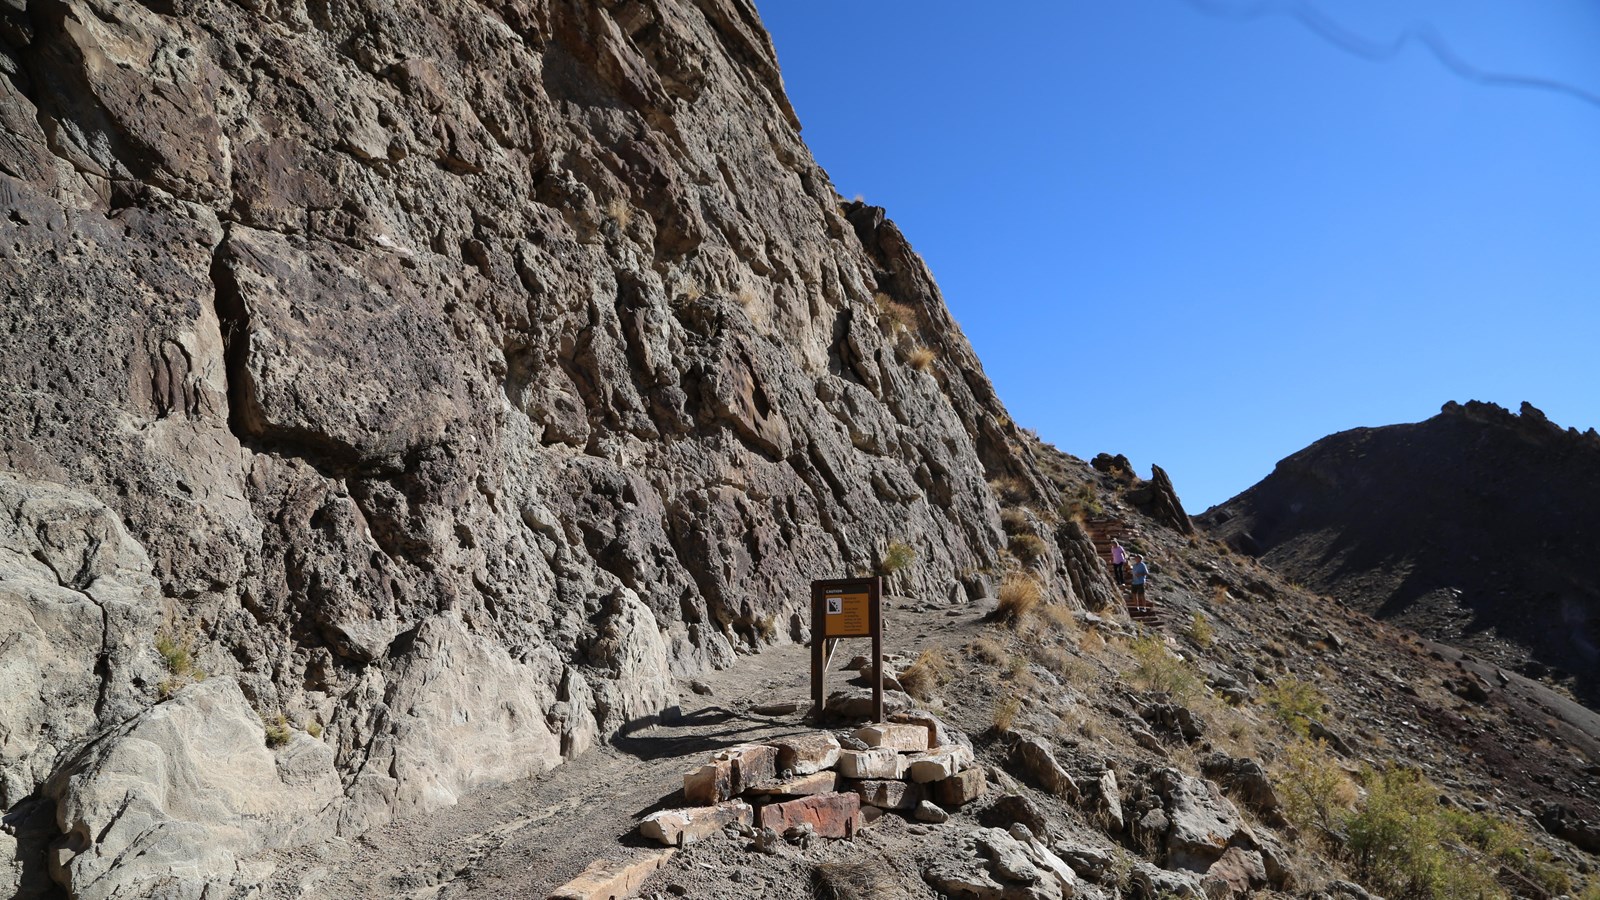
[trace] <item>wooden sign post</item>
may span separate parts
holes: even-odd
[[[872,642],[873,722],[884,721],[883,695],[882,652],[881,577],[866,578],[822,580],[812,581],[812,689],[816,715],[820,718],[825,702],[824,674],[834,645],[839,638],[870,637]]]

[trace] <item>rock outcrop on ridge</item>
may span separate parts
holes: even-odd
[[[918,257],[880,209],[840,201],[801,141],[769,40],[748,0],[536,0],[530,3],[249,0],[10,0],[0,7],[0,272],[3,276],[0,430],[0,805],[7,810],[0,892],[189,897],[261,880],[258,852],[361,831],[398,814],[446,805],[472,786],[535,773],[675,706],[677,681],[773,641],[805,639],[808,580],[880,569],[896,542],[918,550],[892,589],[947,598],[983,595],[1006,542],[989,481],[1052,506],[1055,488],[1037,469]],[[1053,591],[1093,605],[1111,596],[1080,528],[1030,520],[1044,548],[1032,567]]]
[[[1536,677],[1570,674],[1572,691],[1592,702],[1600,696],[1600,592],[1592,576],[1592,549],[1600,532],[1600,436],[1558,427],[1527,402],[1516,415],[1496,405],[1475,402],[1445,404],[1440,414],[1421,423],[1357,429],[1330,436],[1280,462],[1272,474],[1242,494],[1199,517],[1212,533],[1307,585],[1441,641],[1474,650],[1502,665]]]

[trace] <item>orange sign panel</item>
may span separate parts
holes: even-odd
[[[838,593],[830,592],[825,594],[824,637],[871,637],[869,605],[869,594],[865,592],[855,593]]]

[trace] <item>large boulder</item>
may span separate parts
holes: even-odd
[[[59,772],[45,789],[55,803],[60,837],[50,855],[51,875],[76,897],[85,900],[144,897],[197,898],[267,877],[272,866],[249,858],[268,850],[325,840],[335,833],[341,789],[330,747],[302,732],[292,732],[277,750],[269,748],[263,723],[232,678],[218,677],[181,689],[171,700],[150,708],[88,749]]]

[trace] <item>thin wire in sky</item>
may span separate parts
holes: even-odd
[[[1260,0],[1242,5],[1214,0],[1184,0],[1194,9],[1213,18],[1234,21],[1247,21],[1272,16],[1284,16],[1295,20],[1331,45],[1354,56],[1373,62],[1390,62],[1403,52],[1408,44],[1415,42],[1423,46],[1451,73],[1465,80],[1487,87],[1529,89],[1562,95],[1600,109],[1600,94],[1554,79],[1485,70],[1462,58],[1430,23],[1423,22],[1410,24],[1398,36],[1386,42],[1365,37],[1343,26],[1304,0]]]

